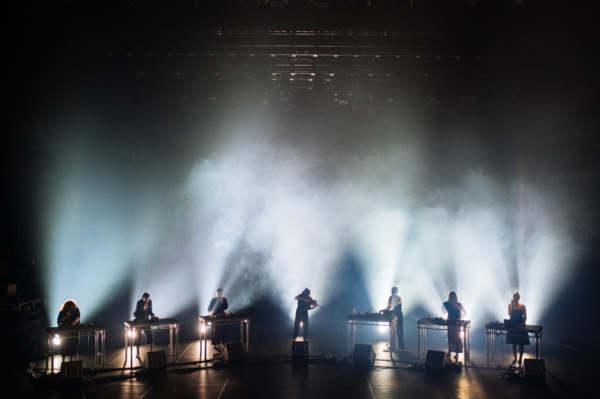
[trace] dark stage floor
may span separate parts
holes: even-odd
[[[499,378],[508,364],[502,364],[502,357],[494,367],[485,367],[485,348],[474,347],[472,365],[459,373],[448,372],[434,377],[426,373],[406,370],[407,365],[419,363],[414,353],[408,352],[389,361],[389,353],[384,352],[387,343],[375,343],[377,360],[374,368],[358,369],[343,360],[331,365],[322,364],[323,358],[312,357],[309,366],[292,365],[290,360],[291,348],[288,343],[280,342],[275,344],[251,347],[251,358],[244,364],[233,366],[191,363],[198,360],[199,350],[198,341],[181,343],[181,356],[176,362],[171,357],[168,370],[153,380],[141,373],[131,376],[129,370],[114,370],[124,366],[124,350],[115,348],[107,351],[106,369],[113,370],[86,375],[80,393],[65,393],[54,387],[32,382],[22,367],[7,368],[3,374],[14,387],[15,397],[42,398],[76,397],[97,398],[274,398],[428,398],[600,398],[598,375],[600,368],[591,355],[546,343],[544,355],[547,369],[547,377],[544,383],[530,383],[520,380],[510,380]],[[93,359],[89,354],[81,357],[89,366]],[[327,353],[319,348],[311,348],[311,353]],[[39,360],[35,367],[43,369],[45,361]],[[507,363],[512,357],[505,353],[504,359]],[[55,367],[59,367],[60,359],[57,355]],[[142,346],[142,357],[147,348]]]

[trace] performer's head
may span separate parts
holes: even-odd
[[[392,295],[394,295],[398,293],[398,289],[397,287],[393,287],[392,290]]]
[[[142,295],[142,299],[144,302],[148,302],[150,297],[150,294],[149,293],[145,293]]]
[[[75,300],[71,299],[66,301],[62,304],[60,311],[70,311],[76,309],[77,307]]]
[[[454,303],[458,302],[458,297],[456,293],[457,292],[452,291],[448,293],[448,301]]]
[[[222,288],[218,288],[216,292],[217,297],[221,297],[223,294],[223,290]]]
[[[521,297],[520,291],[518,290],[513,294],[512,303],[515,305],[519,304]]]
[[[311,291],[307,288],[305,288],[299,296],[306,298],[310,296]]]

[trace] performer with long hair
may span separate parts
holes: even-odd
[[[443,313],[448,315],[447,320],[450,321],[460,321],[467,313],[463,305],[459,302],[457,294],[452,290],[448,295],[448,300],[443,303],[442,309]],[[461,338],[461,327],[457,325],[448,324],[448,333],[449,355],[453,352],[455,352],[454,359],[458,360],[459,353],[463,352],[463,342]]]
[[[512,365],[517,364],[517,346],[518,346],[520,357],[519,355],[518,365],[521,366],[524,352],[524,345],[530,345],[529,335],[526,331],[518,330],[509,330],[506,339],[506,344],[512,344],[512,347],[514,359]],[[526,326],[527,315],[525,305],[520,303],[521,295],[518,290],[513,294],[513,298],[508,306],[508,313],[510,317],[510,320],[518,326]]]
[[[58,316],[57,323],[59,327],[71,327],[80,325],[80,312],[74,300],[67,300],[62,305]],[[72,361],[73,356],[77,354],[80,339],[79,337],[72,338],[61,338],[60,343],[60,349],[63,362],[67,356],[70,357],[70,361]]]
[[[308,335],[308,311],[317,308],[315,307],[323,308],[316,302],[318,301],[312,299],[310,295],[310,291],[307,287],[302,293],[295,297],[298,302],[296,311],[296,315],[294,324],[293,341],[295,341],[299,333],[300,323],[303,327],[303,338],[306,342]]]

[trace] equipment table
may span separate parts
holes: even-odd
[[[157,319],[153,320],[129,321],[124,322],[125,336],[125,358],[123,367],[126,367],[128,346],[130,350],[130,370],[133,371],[133,350],[135,335],[141,331],[150,330],[164,330],[168,329],[170,333],[170,342],[168,355],[175,355],[175,360],[177,360],[179,356],[179,321],[173,318]]]
[[[249,350],[249,330],[251,317],[235,314],[228,316],[223,315],[211,316],[213,315],[204,316],[198,316],[200,335],[200,349],[199,360],[202,361],[202,347],[204,343],[204,354],[205,362],[207,358],[208,327],[213,328],[217,326],[240,325],[240,339],[243,344],[244,342],[244,325],[245,327],[245,345],[244,347],[246,355]]]
[[[106,329],[103,325],[92,323],[69,327],[49,327],[45,329],[46,335],[46,372],[47,374],[49,364],[48,359],[49,349],[50,347],[51,367],[51,373],[54,373],[54,343],[53,339],[56,335],[60,338],[69,338],[86,337],[95,336],[95,364],[103,368],[105,364],[105,341]],[[99,344],[101,340],[101,349],[99,349]]]
[[[514,331],[525,331],[529,334],[533,334],[533,338],[535,338],[536,348],[536,359],[542,358],[542,335],[543,326],[533,325],[529,325],[507,328],[505,327],[504,323],[496,322],[490,322],[485,326],[486,332],[486,337],[487,367],[490,363],[490,357],[493,362],[494,360],[494,351],[495,335],[502,335],[509,336],[518,334],[510,334]]]
[[[417,321],[418,335],[418,359],[421,360],[421,354],[426,355],[426,330],[443,330],[447,331],[449,326],[459,326],[463,334],[463,357],[465,366],[471,361],[470,338],[470,320],[462,320],[450,321],[440,318],[422,318]]]
[[[359,325],[385,326],[389,326],[390,338],[390,356],[393,360],[392,354],[397,351],[396,336],[398,318],[396,315],[390,316],[377,313],[368,313],[366,314],[352,314],[347,317],[347,355],[352,355],[354,346],[356,342],[356,326]]]

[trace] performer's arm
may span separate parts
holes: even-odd
[[[461,303],[460,307],[461,313],[461,318],[462,318],[467,315],[467,312],[463,305]]]
[[[212,298],[208,308],[208,313],[211,314],[213,313],[213,310],[215,302],[215,298]]]
[[[302,300],[306,302],[307,302],[306,298],[300,296],[296,296],[295,299],[296,300]]]
[[[523,322],[520,324],[523,326],[527,325],[526,324],[527,317],[526,310],[525,306],[523,305],[522,304],[523,314]]]
[[[153,314],[152,305],[152,301],[150,300],[149,299],[147,305],[148,310],[148,314],[151,316],[155,316],[154,312]]]
[[[68,313],[67,311],[63,317],[60,317],[60,313],[59,312],[58,324],[64,323],[66,320],[70,315],[70,311],[68,311]]]
[[[511,302],[508,306],[508,315],[510,316],[512,312],[512,304]]]
[[[228,303],[226,298],[223,298],[223,300],[221,308],[222,310],[226,310],[228,307]]]

